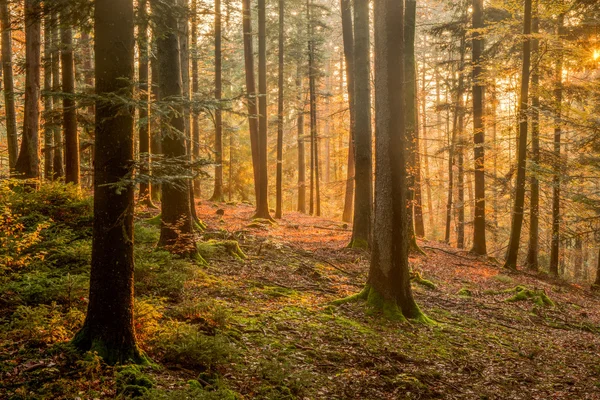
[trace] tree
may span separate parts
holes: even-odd
[[[320,193],[319,156],[319,146],[317,121],[317,93],[316,95],[317,76],[315,44],[312,10],[313,5],[312,0],[307,0],[308,40],[308,57],[309,93],[310,125],[310,149],[311,153],[310,160],[310,192],[309,211],[311,215],[320,216],[321,212]]]
[[[96,0],[94,13],[95,29],[95,48],[96,104],[96,134],[94,174],[94,212],[89,303],[84,324],[73,340],[73,344],[82,351],[96,351],[108,364],[123,363],[131,360],[136,362],[143,361],[143,356],[137,345],[133,320],[133,285],[134,273],[133,238],[134,187],[128,183],[122,184],[131,172],[131,161],[133,157],[133,111],[127,101],[118,101],[114,98],[132,99],[133,94],[129,82],[133,79],[134,63],[134,14],[132,1],[114,0]]]
[[[304,104],[302,78],[302,69],[300,65],[297,66],[296,84],[297,90],[297,132],[298,154],[298,211],[306,214],[306,179],[305,172],[306,174],[304,136]]]
[[[370,70],[369,0],[355,0],[354,5],[354,96],[355,121],[354,140],[355,148],[355,189],[353,229],[350,247],[369,248],[371,240],[371,212],[373,203],[372,186],[372,148],[371,125]]]
[[[192,0],[191,9],[191,51],[192,89],[191,93],[193,100],[199,91],[198,56],[198,36],[197,32],[198,28],[198,20],[197,16],[198,10],[198,5],[197,0]],[[191,128],[192,142],[192,160],[197,161],[200,157],[200,131],[198,111],[194,106],[192,109],[192,124]],[[200,181],[198,178],[194,180],[193,185],[195,196],[200,197]]]
[[[522,65],[521,86],[519,102],[519,129],[517,155],[517,175],[510,237],[507,254],[504,267],[510,269],[516,269],[523,219],[525,191],[527,146],[528,124],[529,81],[530,77],[531,51],[531,39],[530,39],[532,19],[532,0],[525,0],[523,39],[523,52]]]
[[[283,145],[284,111],[284,0],[279,0],[278,5],[279,20],[278,33],[278,104],[277,127],[277,155],[276,178],[276,201],[275,218],[282,218],[283,198],[282,182],[283,180]]]
[[[6,126],[9,162],[9,169],[14,169],[17,160],[19,148],[18,144],[16,114],[15,108],[13,70],[12,63],[12,40],[10,18],[7,0],[0,0],[0,19],[2,58],[2,70],[3,74]]]
[[[473,130],[474,152],[475,200],[473,240],[473,245],[472,252],[479,255],[487,255],[485,211],[485,170],[484,125],[483,121],[484,103],[484,74],[482,66],[484,45],[483,34],[479,31],[484,28],[484,9],[483,0],[473,0],[472,15],[472,26],[475,31],[472,38],[472,53],[473,75],[472,95],[473,107]]]
[[[215,19],[214,23],[215,59],[215,98],[217,105],[215,112],[215,172],[214,191],[211,200],[219,202],[223,201],[223,155],[222,112],[220,103],[222,95],[222,62],[221,39],[221,0],[215,0]]]
[[[51,15],[52,39],[53,46],[52,49],[52,86],[53,104],[57,105],[59,101],[58,93],[61,91],[60,72],[60,66],[59,33],[58,13],[54,10]],[[59,120],[61,116],[58,111],[53,113],[52,125],[54,138],[53,159],[53,179],[57,180],[65,176],[64,175],[63,138]]]
[[[138,36],[137,40],[139,53],[138,67],[139,89],[141,103],[139,109],[139,126],[138,130],[139,138],[139,149],[141,165],[140,169],[140,173],[147,176],[150,176],[151,151],[150,147],[149,112],[149,59],[148,23],[147,4],[147,0],[140,0],[138,3]],[[148,181],[140,182],[139,193],[139,198],[146,206],[155,207],[152,201],[151,185]]]
[[[345,188],[345,196],[343,214],[341,219],[345,222],[352,222],[354,199],[355,173],[354,146],[355,117],[354,90],[354,37],[353,30],[351,0],[340,0],[342,30],[343,36],[343,48],[345,65],[346,85],[347,89],[350,120],[348,146],[347,176]]]
[[[44,93],[43,97],[44,105],[44,111],[43,115],[44,125],[44,179],[50,181],[53,177],[53,169],[54,131],[52,126],[53,122],[53,101],[51,92],[52,90],[52,48],[53,44],[51,40],[52,36],[51,15],[47,14],[44,18],[44,51],[43,55],[44,77]]]
[[[389,318],[402,320],[408,318],[429,322],[428,318],[420,311],[412,295],[408,262],[409,242],[410,237],[407,229],[408,217],[406,210],[407,179],[405,129],[403,49],[404,45],[403,32],[403,3],[392,0],[375,1],[375,86],[376,142],[375,214],[370,268],[367,283],[363,291],[350,299],[363,299],[374,308],[381,311]]]
[[[18,157],[15,166],[15,171],[20,178],[29,179],[40,179],[39,134],[39,101],[40,97],[41,25],[39,17],[41,11],[40,2],[37,0],[25,0],[25,38],[26,42],[25,79],[25,104],[22,141]]]
[[[173,167],[174,174],[167,182],[162,183],[161,220],[161,230],[159,245],[168,248],[171,252],[192,257],[197,255],[197,250],[195,245],[194,226],[191,209],[189,179],[183,176],[188,173],[185,165],[188,161],[186,149],[185,123],[182,103],[183,91],[178,34],[179,30],[176,10],[177,0],[164,1],[156,0],[151,0],[152,13],[156,18],[154,30],[156,40],[158,64],[159,98],[165,107],[161,116],[161,142],[164,161]]]
[[[63,105],[63,127],[65,142],[65,182],[79,185],[80,173],[79,146],[79,138],[77,128],[77,106],[74,98],[75,90],[75,75],[73,51],[73,38],[69,13],[71,8],[68,3],[64,3],[60,15],[61,53],[62,79]]]

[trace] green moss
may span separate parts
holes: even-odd
[[[246,254],[241,249],[238,242],[234,240],[212,240],[212,239],[205,242],[201,242],[197,244],[198,251],[201,256],[206,259],[215,258],[221,256],[229,256],[241,261],[247,258]]]
[[[151,378],[144,374],[139,366],[135,365],[125,365],[125,366],[118,368],[115,375],[116,380],[117,394],[118,397],[131,398],[141,397],[147,395],[154,386],[154,382]]]
[[[262,289],[264,293],[272,297],[290,297],[290,298],[295,296],[299,293],[292,289],[278,286],[267,286]]]
[[[514,279],[508,276],[500,274],[496,275],[491,278],[502,283],[510,284],[514,282]]]
[[[409,245],[409,251],[410,253],[419,254],[425,256],[426,254],[420,247],[417,242],[415,237],[413,237],[410,242]]]
[[[370,290],[370,285],[366,284],[362,291],[356,294],[340,299],[333,301],[329,304],[336,306],[338,306],[347,303],[355,302],[359,300],[367,300]]]
[[[411,281],[412,281],[429,289],[436,290],[437,288],[435,284],[429,280],[423,278],[420,272],[412,272],[411,275]]]
[[[393,301],[386,299],[382,296],[375,290],[372,288],[370,288],[367,300],[367,303],[373,310],[381,312],[385,318],[396,321],[406,321],[405,317],[402,313],[395,301]]]
[[[472,291],[469,289],[465,288],[461,288],[457,293],[459,296],[464,297],[472,297],[473,295]]]
[[[352,239],[350,243],[348,244],[348,248],[358,249],[367,250],[369,249],[369,244],[367,240],[359,238],[354,238],[356,239]]]
[[[531,301],[540,306],[545,306],[554,307],[555,303],[548,297],[544,290],[540,289],[530,289],[525,286],[519,285],[514,288],[503,291],[503,293],[514,293],[513,296],[505,300],[506,302]]]

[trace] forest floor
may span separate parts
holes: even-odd
[[[434,285],[413,284],[416,300],[435,325],[393,322],[373,313],[362,302],[331,306],[331,301],[360,292],[368,273],[369,255],[363,251],[346,248],[352,229],[340,222],[290,212],[274,225],[265,221],[251,222],[252,206],[201,203],[196,210],[208,227],[202,235],[200,250],[207,262],[204,266],[176,260],[153,248],[158,230],[150,217],[157,211],[147,210],[138,215],[136,225],[136,324],[141,344],[155,364],[141,368],[106,367],[94,354],[73,355],[64,344],[80,324],[85,308],[85,295],[76,294],[78,285],[68,285],[68,306],[58,294],[43,311],[17,292],[25,286],[9,286],[13,292],[0,293],[0,303],[7,307],[0,315],[0,398],[95,398],[132,397],[178,399],[600,399],[600,297],[584,288],[540,275],[503,270],[494,260],[479,258],[435,242],[419,242],[426,254],[410,257],[411,267]],[[54,333],[53,317],[65,332]],[[15,312],[15,295],[22,300]]]

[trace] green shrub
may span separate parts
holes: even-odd
[[[63,342],[71,339],[75,332],[82,324],[85,316],[82,312],[76,309],[72,308],[63,313],[55,303],[51,305],[41,305],[36,307],[24,306],[19,306],[12,316],[11,321],[8,327],[9,330],[8,335],[19,340],[25,340],[29,346],[35,347],[36,345]]]
[[[18,280],[10,281],[0,286],[0,298],[6,305],[29,305],[57,303],[71,306],[80,301],[87,296],[89,283],[89,274],[75,274],[57,275],[52,273],[40,272],[33,272],[21,275]]]
[[[143,247],[138,247],[134,249],[135,263],[135,286],[136,294],[159,297],[165,297],[173,301],[180,299],[183,293],[185,282],[191,278],[194,274],[195,267],[190,261],[175,257],[167,251],[163,250],[149,250]]]
[[[117,396],[119,398],[134,398],[141,397],[149,393],[149,389],[153,388],[154,384],[153,380],[141,371],[140,367],[136,365],[127,365],[117,369],[115,377],[116,378]]]

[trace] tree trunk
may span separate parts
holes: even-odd
[[[215,0],[214,40],[215,44],[215,98],[217,105],[215,112],[215,174],[214,189],[211,201],[223,202],[223,146],[222,123],[222,112],[220,103],[222,96],[222,62],[221,39],[221,0]]]
[[[95,351],[109,364],[141,361],[143,357],[137,346],[133,320],[134,282],[133,232],[134,188],[129,184],[118,189],[114,185],[127,178],[133,157],[133,113],[129,104],[110,101],[96,100],[96,136],[94,174],[94,214],[89,302],[86,319],[83,327],[74,338],[73,343],[83,351]],[[115,94],[132,98],[129,82],[122,79],[132,80],[134,67],[134,22],[133,2],[120,0],[95,0],[95,40],[96,94],[100,96]]]
[[[350,247],[365,248],[370,247],[371,239],[371,218],[373,201],[372,188],[372,145],[371,126],[370,67],[369,0],[354,0],[354,94],[355,124],[354,134],[355,156],[355,191],[353,232]]]
[[[424,66],[422,73],[422,87],[423,99],[421,104],[422,110],[422,116],[423,120],[422,125],[422,134],[424,143],[423,146],[423,154],[425,178],[427,201],[427,205],[429,225],[430,230],[435,230],[435,221],[432,200],[431,181],[429,163],[428,147],[429,147],[428,139],[427,112],[427,101],[426,78],[426,70]]]
[[[52,123],[54,141],[53,162],[53,179],[58,180],[64,176],[64,158],[63,145],[64,145],[60,120],[61,114],[58,110],[59,97],[57,95],[61,90],[60,58],[59,41],[60,40],[58,14],[54,11],[51,15],[52,37],[52,42],[54,45],[52,48],[52,87],[53,103],[54,109]]]
[[[487,255],[485,211],[485,170],[484,125],[483,121],[484,105],[484,93],[485,87],[482,64],[483,60],[482,55],[484,47],[484,42],[483,35],[479,32],[473,35],[472,50],[473,76],[472,94],[473,108],[474,171],[475,179],[475,204],[473,238],[473,246],[471,251],[478,255]],[[473,29],[484,29],[484,9],[483,0],[473,0],[472,23]]]
[[[40,179],[39,133],[39,110],[40,88],[40,71],[41,25],[39,17],[41,10],[40,4],[38,0],[25,0],[25,38],[26,42],[25,77],[25,98],[23,132],[20,150],[15,166],[15,171],[18,177],[26,179]]]
[[[12,62],[12,33],[7,0],[0,0],[0,19],[2,58],[2,69],[3,75],[6,124],[9,167],[11,171],[15,168],[19,150],[14,95],[14,86]]]
[[[279,9],[278,52],[278,96],[277,135],[277,155],[276,178],[276,205],[275,218],[282,218],[283,198],[282,184],[283,174],[283,143],[284,93],[284,0],[279,0]]]
[[[341,15],[343,35],[343,43],[344,59],[346,67],[345,70],[350,120],[348,146],[347,175],[346,179],[344,207],[342,218],[343,222],[352,222],[353,215],[355,176],[354,141],[355,122],[354,85],[354,45],[351,0],[341,0]]]
[[[556,61],[555,72],[555,77],[554,100],[555,104],[554,129],[553,181],[552,218],[552,226],[551,253],[549,269],[551,275],[558,276],[559,272],[560,246],[560,227],[561,221],[560,212],[561,180],[562,163],[561,156],[562,115],[562,82],[563,56],[560,52]],[[560,14],[558,18],[557,29],[557,35],[559,39],[563,36],[564,14]]]
[[[185,127],[183,108],[180,100],[183,96],[182,86],[181,61],[178,40],[179,27],[175,9],[177,4],[175,0],[164,1],[156,0],[151,0],[153,14],[158,17],[155,34],[157,47],[159,91],[160,100],[167,105],[161,117],[162,140],[162,151],[165,162],[180,164],[176,169],[183,169],[181,164],[187,162]],[[190,198],[189,179],[180,177],[172,177],[170,181],[164,182],[162,188],[161,214],[162,218],[161,231],[159,245],[174,253],[189,256],[194,256],[198,253],[195,244],[194,229]],[[182,170],[178,175],[185,174],[188,170]]]
[[[77,129],[77,106],[74,98],[75,90],[75,79],[72,30],[70,26],[71,22],[68,17],[70,11],[68,7],[61,10],[60,19],[61,25],[60,29],[61,39],[62,88],[63,96],[63,127],[65,142],[65,182],[79,185],[80,175],[79,144],[79,139]]]
[[[504,266],[505,268],[516,269],[517,265],[523,219],[525,190],[526,172],[527,145],[528,121],[529,80],[530,76],[531,40],[529,36],[531,33],[532,9],[532,0],[525,0],[524,22],[523,57],[520,98],[519,103],[519,130],[517,156],[517,176],[510,237],[506,260]]]
[[[43,97],[44,103],[44,111],[43,115],[44,125],[44,176],[45,180],[52,180],[53,176],[53,154],[54,146],[53,113],[52,84],[52,46],[54,45],[51,40],[52,36],[51,16],[47,14],[44,18],[44,55],[43,59],[44,73],[44,93]]]
[[[540,162],[539,118],[539,109],[540,105],[539,94],[539,40],[535,37],[532,41],[532,51],[535,58],[531,81],[532,88],[531,111],[532,147],[532,162],[536,169]],[[530,219],[529,244],[527,259],[527,265],[530,270],[537,271],[539,267],[538,257],[539,241],[539,183],[535,170],[531,176]],[[539,23],[538,0],[533,0],[533,10],[532,31],[534,35],[539,34]]]
[[[154,33],[152,39],[150,63],[151,85],[150,94],[151,110],[149,130],[150,130],[150,150],[151,155],[162,155],[162,134],[159,120],[153,116],[152,107],[156,107],[156,105],[160,99],[159,86],[159,81],[158,60],[156,56],[156,40]],[[159,200],[161,195],[161,184],[155,181],[151,183],[151,199],[155,201]]]
[[[150,147],[149,112],[149,88],[148,84],[149,76],[149,58],[147,0],[140,0],[138,3],[138,43],[139,57],[138,66],[140,99],[141,103],[139,109],[139,150],[141,166],[139,173],[148,177],[150,176],[151,151]],[[150,180],[139,183],[139,198],[146,206],[153,207]]]
[[[312,0],[307,0],[307,7],[308,31],[309,38],[308,47],[308,52],[309,58],[308,62],[309,84],[310,125],[311,144],[310,148],[311,156],[310,202],[309,211],[311,215],[321,216],[320,197],[319,151],[317,109],[316,86],[317,72],[315,54],[315,46],[313,25],[312,16]]]
[[[191,59],[192,81],[192,101],[194,101],[199,91],[198,55],[198,17],[197,19],[198,7],[197,0],[192,0],[191,11],[192,15],[191,22]],[[192,139],[192,161],[198,161],[200,157],[200,131],[198,109],[194,105],[192,108],[192,125],[191,129]],[[195,178],[193,183],[194,191],[196,197],[200,197],[201,193],[201,182],[199,178]]]
[[[465,206],[464,185],[465,181],[464,172],[464,130],[465,108],[463,97],[464,83],[460,83],[461,90],[456,103],[458,118],[458,123],[456,143],[457,169],[457,199],[456,203],[457,219],[457,248],[462,249],[465,247]],[[465,57],[466,47],[466,41],[464,35],[461,39],[461,46],[460,75],[459,80],[464,80]]]
[[[297,127],[298,131],[297,135],[298,151],[298,211],[306,214],[306,180],[305,149],[304,126],[304,101],[303,96],[302,73],[300,65],[298,65],[297,68],[296,82],[297,92]]]

